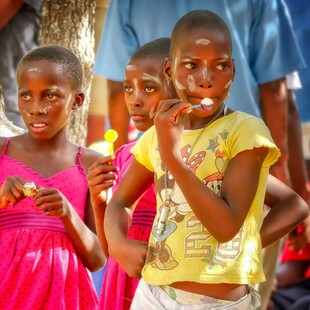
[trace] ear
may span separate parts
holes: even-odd
[[[165,60],[164,68],[164,72],[165,76],[169,78],[170,79],[171,79],[172,73],[171,63],[171,59],[167,58]]]
[[[81,107],[84,101],[85,97],[84,93],[82,92],[77,92],[76,94],[75,92],[74,98],[74,102],[72,106],[72,110],[76,110]]]

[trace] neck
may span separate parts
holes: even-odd
[[[198,129],[205,128],[213,122],[219,118],[225,115],[225,109],[226,105],[223,103],[213,114],[207,117],[201,117],[191,114],[193,115],[188,115],[187,119],[186,119],[184,124],[184,128],[188,130],[194,130]]]
[[[56,135],[48,139],[37,139],[32,136],[28,133],[25,134],[25,140],[24,140],[26,143],[24,147],[27,149],[38,152],[48,152],[63,148],[63,149],[67,146],[72,144],[68,139],[65,132],[58,132]]]

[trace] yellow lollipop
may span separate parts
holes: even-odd
[[[113,155],[114,153],[114,148],[113,144],[116,140],[118,138],[118,134],[115,130],[111,129],[110,129],[106,131],[104,135],[104,139],[109,143],[109,155]]]

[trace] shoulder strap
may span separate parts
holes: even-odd
[[[79,147],[77,155],[77,164],[81,165],[81,158],[82,156],[83,148],[84,147],[80,146]]]
[[[10,139],[8,136],[5,140],[5,144],[3,149],[2,154],[7,154],[7,150]]]

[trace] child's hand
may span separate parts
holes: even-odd
[[[129,239],[125,239],[124,242],[121,242],[114,251],[109,248],[110,254],[120,265],[130,277],[135,278],[141,278],[141,272],[145,264],[146,256],[147,252],[148,244],[140,241]]]
[[[8,176],[2,185],[0,189],[0,208],[4,208],[8,206],[9,205],[13,205],[17,203],[19,201],[24,198],[23,190],[24,184],[26,181],[16,176]]]
[[[179,144],[184,126],[184,116],[190,112],[191,112],[190,105],[189,103],[185,103],[177,99],[168,99],[160,102],[154,121],[158,138],[160,154],[164,163],[165,161],[165,157],[169,156],[171,153],[175,155],[179,153]]]
[[[94,205],[106,202],[106,190],[112,187],[114,183],[116,178],[116,174],[112,172],[117,172],[118,168],[110,163],[116,158],[113,154],[112,156],[106,156],[99,159],[90,166],[88,172],[87,179],[92,201]]]
[[[69,216],[73,207],[72,207],[70,203],[67,199],[58,189],[54,188],[47,188],[39,187],[37,193],[34,198],[34,202],[36,206],[37,206],[39,210],[43,211],[46,216],[51,216],[62,217]]]

